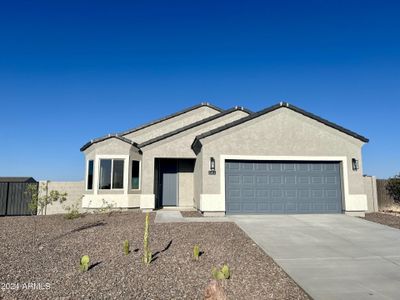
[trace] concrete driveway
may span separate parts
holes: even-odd
[[[339,214],[335,215],[305,215],[229,216],[308,293],[315,299],[400,299],[400,230],[392,228],[353,217]]]

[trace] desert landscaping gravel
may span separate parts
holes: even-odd
[[[1,244],[0,277],[0,299],[120,299],[203,299],[204,290],[210,281],[212,267],[226,263],[230,265],[232,277],[225,284],[228,299],[308,299],[308,297],[284,271],[269,257],[234,223],[189,223],[153,224],[155,214],[151,213],[150,238],[150,246],[155,259],[148,267],[142,263],[143,233],[145,215],[140,212],[122,212],[109,215],[90,215],[74,220],[66,220],[60,215],[37,217],[38,245],[33,242],[34,217],[0,217],[0,240]],[[90,255],[92,268],[86,273],[79,272],[79,260],[82,255]],[[198,261],[194,261],[192,257],[193,246],[197,244],[203,252]],[[123,253],[123,242],[126,238],[130,241],[131,252],[128,256]]]
[[[390,213],[382,213],[376,212],[378,213],[367,213],[365,214],[365,218],[366,220],[378,223],[392,227],[399,229],[400,229],[400,214]]]
[[[203,217],[203,214],[199,213],[201,212],[195,211],[182,211],[180,212],[183,217]]]

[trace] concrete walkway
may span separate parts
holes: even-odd
[[[356,218],[337,214],[339,215],[300,215],[260,216],[238,216],[230,217],[307,292],[315,299],[400,299],[400,230]]]

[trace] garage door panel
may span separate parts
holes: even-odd
[[[227,191],[227,195],[230,199],[234,199],[235,198],[240,199],[241,197],[241,190],[239,189],[231,189]]]
[[[287,199],[296,199],[297,197],[297,191],[295,190],[284,190],[284,197]]]
[[[254,199],[254,197],[255,191],[252,189],[244,189],[241,194],[242,198],[250,198]]]
[[[281,171],[281,165],[279,164],[274,164],[272,163],[267,166],[270,168],[267,168],[271,171],[272,171],[276,172]]]
[[[338,198],[338,192],[335,188],[335,190],[325,190],[326,196],[326,198],[334,198],[334,199]]]
[[[228,184],[233,185],[237,184],[240,185],[241,183],[241,176],[237,175],[228,175]]]
[[[253,185],[254,183],[254,176],[250,175],[243,175],[242,177],[242,181],[244,185]]]
[[[339,163],[325,162],[300,162],[228,161],[226,164],[226,209],[227,213],[340,213],[342,208],[341,204],[340,167]]]
[[[298,176],[297,179],[297,183],[300,185],[306,185],[310,184],[310,177],[308,176]]]
[[[270,176],[269,180],[271,185],[281,185],[283,181],[282,178],[282,176],[278,175],[272,175],[274,176]]]
[[[259,198],[261,200],[268,199],[270,196],[270,192],[269,190],[259,189],[261,190],[256,190],[256,195],[255,195],[257,199]]]
[[[285,175],[284,180],[285,185],[292,185],[296,184],[296,176],[286,176]]]
[[[282,167],[283,171],[289,172],[296,171],[296,165],[293,163],[286,163],[288,164],[283,164]]]
[[[309,164],[297,164],[296,167],[297,171],[300,172],[308,172],[309,170]]]
[[[268,184],[268,177],[265,175],[258,175],[256,176],[256,180],[255,182],[257,186],[266,186],[264,185]]]

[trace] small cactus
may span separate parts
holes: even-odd
[[[225,279],[225,277],[223,273],[215,267],[213,267],[212,271],[212,275],[215,280],[221,280]]]
[[[130,248],[129,241],[127,240],[125,240],[123,244],[123,248],[125,255],[128,255],[130,252]]]
[[[193,256],[195,260],[198,260],[200,255],[200,250],[198,245],[195,245],[193,249]]]
[[[83,273],[84,272],[88,271],[90,263],[90,259],[88,255],[85,255],[81,257],[80,262],[80,269]]]
[[[226,264],[225,263],[221,269],[222,274],[223,273],[225,279],[229,279],[230,277],[230,269],[228,265]]]
[[[149,213],[146,213],[145,221],[144,240],[144,249],[143,262],[147,265],[149,265],[151,263],[152,259],[152,255],[149,244]]]
[[[218,268],[214,267],[212,269],[212,275],[215,280],[220,280],[229,279],[230,277],[230,270],[228,265],[227,264],[223,264],[225,265],[219,270]]]

